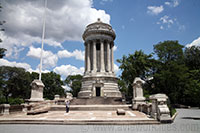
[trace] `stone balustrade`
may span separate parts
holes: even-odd
[[[172,120],[171,116],[170,115],[170,111],[167,105],[167,101],[168,97],[164,94],[154,94],[149,97],[149,100],[151,100],[151,103],[148,102],[144,103],[140,103],[138,104],[138,108],[137,108],[140,112],[144,112],[145,114],[149,115],[153,118],[158,120],[163,123],[167,122],[171,122]]]

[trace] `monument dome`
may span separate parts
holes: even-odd
[[[94,38],[97,39],[101,39],[106,38],[111,41],[113,41],[114,40],[116,36],[115,33],[110,25],[102,22],[99,18],[97,21],[97,22],[90,24],[87,26],[85,32],[84,30],[83,37],[82,35],[84,41],[90,40]]]

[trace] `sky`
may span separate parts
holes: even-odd
[[[121,59],[123,55],[133,54],[137,50],[142,50],[147,54],[153,53],[153,45],[157,44],[166,40],[178,40],[180,44],[188,47],[193,45],[200,46],[200,0],[47,0],[46,19],[46,25],[43,58],[43,72],[48,72],[53,71],[61,75],[63,81],[68,75],[83,74],[84,70],[84,46],[82,36],[86,26],[91,23],[96,22],[98,17],[103,22],[110,24],[114,30],[116,34],[114,54],[116,76],[120,75],[119,65],[116,61],[117,59]],[[41,46],[42,30],[44,11],[44,0],[1,0],[2,10],[0,13],[0,21],[5,20],[6,22],[0,27],[5,29],[5,32],[0,31],[0,37],[3,41],[0,45],[1,48],[7,48],[6,55],[3,59],[0,59],[0,66],[6,65],[11,66],[21,67],[30,72],[38,72],[39,70]]]

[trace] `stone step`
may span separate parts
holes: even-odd
[[[77,111],[116,111],[118,109],[128,110],[132,110],[132,106],[131,104],[129,105],[70,105],[70,110]],[[65,111],[66,109],[67,108],[63,105],[55,105],[51,106],[51,107],[50,111]]]
[[[97,105],[95,104],[102,105],[125,105],[124,101],[123,103],[121,98],[117,98],[107,97],[108,98],[100,97],[92,97],[94,98],[86,99],[78,99],[80,98],[76,99],[73,99],[70,104],[73,105]]]

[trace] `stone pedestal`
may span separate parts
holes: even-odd
[[[54,98],[54,100],[59,100],[60,99],[60,95],[55,95]]]
[[[171,118],[169,109],[167,105],[167,101],[168,97],[164,94],[154,94],[156,95],[152,95],[148,98],[151,100],[152,100],[152,109],[151,116],[160,121],[163,122],[171,121]]]
[[[3,104],[1,105],[3,109],[2,108],[1,114],[5,115],[9,115],[10,113],[9,114],[10,105],[8,104]]]
[[[43,93],[44,83],[43,85],[42,81],[38,80],[35,79],[31,84],[32,89],[31,90],[31,98],[28,100],[31,102],[37,102],[44,101],[43,97]]]
[[[82,81],[82,86],[81,91],[80,91],[78,96],[81,98],[87,98],[96,97],[98,96],[106,98],[109,97],[122,97],[120,90],[119,92],[117,81],[119,80],[115,77],[104,77],[100,76],[102,77],[84,77]],[[98,90],[99,88],[99,94],[98,92],[97,88]]]
[[[143,104],[145,104],[145,97],[143,97],[143,91],[142,84],[145,82],[142,80],[138,77],[137,76],[134,80],[133,85],[133,92],[132,107],[135,111],[136,110],[138,109],[138,105]]]

